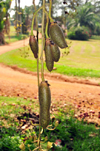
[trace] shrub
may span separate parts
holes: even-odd
[[[73,31],[69,31],[67,36],[68,36],[69,39],[76,39],[75,30],[71,30]]]
[[[77,26],[79,27],[74,27],[70,29],[68,33],[68,37],[69,39],[82,40],[88,40],[91,36],[91,32],[87,27],[83,26]]]

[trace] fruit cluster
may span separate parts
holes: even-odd
[[[50,25],[49,30],[50,38],[47,38],[45,44],[45,54],[46,62],[46,66],[49,71],[52,71],[53,70],[54,62],[58,62],[60,58],[60,51],[59,46],[60,48],[64,48],[68,47],[66,42],[65,37],[62,30],[59,25],[55,22],[52,22]]]
[[[58,62],[60,58],[60,51],[59,46],[60,48],[64,48],[68,47],[66,42],[65,37],[61,28],[56,22],[52,22],[50,25],[49,30],[50,38],[47,38],[45,42],[45,55],[46,65],[47,69],[51,72],[53,70],[54,62]],[[36,39],[34,38],[36,37],[31,35],[29,40],[29,44],[31,49],[33,53],[35,58],[38,58],[38,44]]]
[[[50,38],[46,38],[45,43],[44,52],[45,50],[45,55],[46,65],[47,69],[51,72],[52,71],[54,66],[54,62],[58,62],[60,58],[60,51],[59,46],[60,48],[64,48],[68,47],[66,42],[65,37],[62,30],[59,25],[55,22],[51,22],[50,26],[49,27],[49,32]],[[44,128],[46,128],[48,126],[50,119],[50,110],[51,98],[51,94],[48,82],[46,81],[42,81],[39,85],[39,96],[40,112],[40,125]],[[31,49],[33,53],[35,58],[38,58],[38,43],[36,39],[35,40],[35,36],[31,35],[29,40],[29,44]]]

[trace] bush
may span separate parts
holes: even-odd
[[[91,36],[91,32],[87,27],[83,26],[77,26],[79,27],[74,27],[70,29],[68,33],[68,37],[69,39],[80,40],[88,40]]]
[[[68,36],[69,39],[76,39],[75,30],[71,30],[73,31],[69,31],[67,36]]]

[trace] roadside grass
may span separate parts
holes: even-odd
[[[19,49],[17,49],[12,51],[11,51],[1,55],[0,58],[1,58],[0,61],[1,59],[0,63],[1,62],[8,65],[16,65],[21,68],[25,68],[31,71],[32,71],[36,72],[37,68],[36,60],[34,59],[30,59],[26,58],[26,57],[23,51],[25,50],[21,49],[21,53]]]
[[[23,99],[25,98],[15,97],[8,97],[0,96],[0,112],[1,118],[5,116],[3,115],[5,115],[9,117],[10,113],[13,114],[17,114],[18,116],[20,112],[21,114],[24,110],[23,106],[31,106],[32,110],[34,109],[37,110],[36,107],[37,109],[38,105],[37,107],[38,103],[36,105],[36,100],[35,99],[27,98]],[[26,111],[28,111],[27,108]]]
[[[38,145],[34,142],[36,141],[39,134],[39,126],[35,126],[32,128],[26,129],[28,128],[22,129],[23,123],[26,125],[30,124],[28,119],[26,123],[25,122],[26,118],[22,117],[22,122],[20,123],[17,118],[18,116],[22,116],[22,112],[23,113],[29,113],[29,111],[24,108],[21,107],[24,106],[29,106],[32,111],[30,112],[37,112],[35,107],[34,109],[34,100],[29,99],[29,100],[17,97],[6,97],[0,96],[0,147],[0,151],[22,151],[20,150],[27,151],[32,151]],[[53,148],[55,151],[83,151],[99,151],[100,149],[100,127],[95,128],[95,124],[90,124],[84,123],[82,120],[81,122],[74,118],[73,119],[73,115],[69,116],[70,112],[66,112],[62,113],[63,112],[59,112],[57,113],[54,118],[54,114],[50,114],[53,115],[53,120],[51,117],[50,125],[51,124],[52,124],[54,128],[57,120],[59,124],[57,125],[56,129],[52,131],[45,129],[43,133],[41,135],[41,140],[42,140],[41,144],[44,150],[45,149],[47,148],[47,143],[51,141],[52,147],[52,149],[49,150],[52,151]],[[55,140],[60,140],[61,142],[60,146],[55,145]],[[33,105],[29,105],[32,104],[33,102]]]
[[[70,76],[84,77],[84,78],[88,77],[95,78],[100,78],[100,70],[87,69],[77,68],[67,66],[63,65],[60,65],[56,64],[55,67],[57,68],[56,72],[62,74]]]
[[[99,40],[95,40],[91,39],[88,41],[80,41],[72,40],[74,41],[67,40],[68,44],[70,48],[62,49],[61,50],[61,57],[59,61],[60,62],[55,63],[54,66],[56,69],[57,70],[53,70],[52,73],[58,73],[71,76],[87,77],[91,77],[100,78],[100,61]],[[25,68],[28,70],[35,72],[37,71],[37,62],[32,53],[29,46],[26,46],[6,53],[1,55],[0,56],[0,62],[10,65],[16,65],[21,68]],[[39,40],[39,49],[41,49],[41,40]],[[44,64],[44,68],[46,72],[48,72],[46,68],[46,67],[45,63]],[[45,58],[44,57],[44,63],[45,62]],[[40,66],[41,69],[41,64],[39,64]],[[69,52],[70,50],[70,54]]]
[[[17,35],[15,30],[14,26],[10,26],[10,35],[9,33],[10,37],[7,37],[9,36],[5,34],[5,41],[8,43],[16,42],[16,41],[25,39],[26,38],[30,35],[26,34],[21,34]]]

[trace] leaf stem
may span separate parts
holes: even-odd
[[[52,0],[49,0],[49,13],[48,15],[45,8],[45,10],[47,18],[47,20],[45,32],[46,38],[49,38],[48,33],[48,27],[49,23],[49,19],[50,17],[52,22],[54,20],[51,18],[51,14],[52,4]]]
[[[37,14],[43,7],[42,5],[40,8],[35,11],[33,16],[31,28],[31,35],[35,35],[33,33],[33,30],[34,20]]]
[[[51,16],[50,17],[47,11],[45,9],[44,11],[49,17],[50,21],[50,22],[54,22],[54,21]]]
[[[48,29],[49,19],[47,15],[47,19],[45,32],[46,38],[49,38],[48,33]]]
[[[45,10],[45,0],[43,0],[43,8],[42,21],[42,44],[41,57],[41,77],[43,82],[44,80],[44,66],[43,57],[44,43],[44,39],[45,41],[44,36],[45,36],[44,33],[44,24]]]

